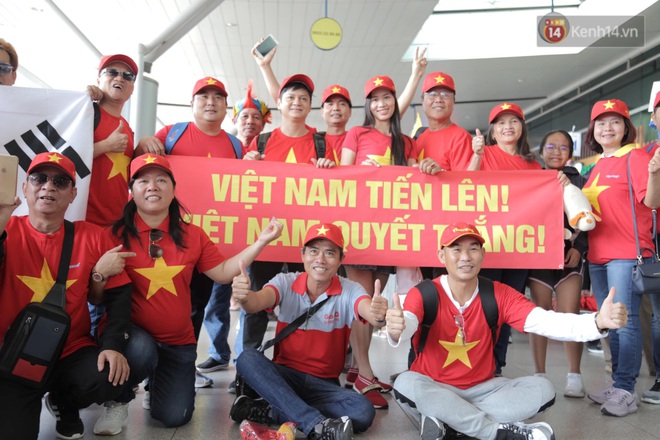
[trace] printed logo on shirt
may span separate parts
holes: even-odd
[[[338,311],[333,312],[335,313],[329,314],[324,314],[324,323],[327,324],[332,324],[338,321],[339,321],[340,315]]]

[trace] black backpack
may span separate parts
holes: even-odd
[[[416,351],[412,341],[408,359],[409,369],[415,359],[424,349],[430,328],[434,321],[437,315],[439,304],[439,294],[432,280],[426,279],[416,286],[421,294],[423,302],[424,314],[422,322],[420,324],[420,338]],[[484,314],[492,334],[493,344],[497,342],[497,335],[499,312],[496,300],[494,294],[494,286],[492,281],[484,277],[479,276],[479,293]]]
[[[316,132],[313,136],[314,144],[317,158],[324,158],[326,154],[326,149],[325,132]],[[266,132],[268,133],[263,133],[258,136],[257,145],[257,149],[260,154],[264,154],[265,148],[268,141],[272,133],[273,132]]]

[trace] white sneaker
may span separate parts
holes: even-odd
[[[613,384],[611,384],[599,391],[593,392],[588,393],[588,398],[594,402],[601,405],[605,403],[609,399],[610,395],[614,392],[614,388]]]
[[[196,388],[202,388],[209,387],[213,385],[213,380],[210,378],[202,374],[198,371],[196,371],[195,389]]]
[[[150,391],[146,390],[145,390],[143,399],[142,404],[143,409],[148,410],[150,411],[151,407],[150,402]]]
[[[113,401],[109,401],[104,404],[104,414],[99,418],[94,427],[94,434],[99,435],[116,435],[121,433],[123,424],[126,420],[128,416],[128,403],[121,403]]]
[[[581,374],[577,373],[568,373],[567,377],[566,388],[565,386],[564,396],[569,397],[578,398],[584,398],[586,393],[585,389]]]

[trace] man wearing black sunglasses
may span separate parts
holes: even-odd
[[[0,85],[13,86],[16,80],[18,65],[18,57],[15,48],[8,42],[0,37]]]
[[[37,440],[39,429],[42,398],[47,391],[46,406],[57,419],[56,430],[58,438],[76,439],[83,437],[84,427],[79,415],[79,409],[114,398],[122,392],[124,383],[129,377],[129,367],[123,352],[128,336],[131,307],[131,288],[130,281],[123,269],[123,259],[136,255],[132,252],[120,252],[120,247],[114,247],[101,228],[86,222],[75,222],[73,246],[66,284],[66,310],[71,319],[70,331],[61,356],[47,385],[40,389],[25,386],[6,377],[0,377],[0,436],[4,438]],[[21,202],[17,196],[12,205],[0,205],[0,341],[4,336],[6,330],[25,305],[43,300],[56,278],[63,245],[65,212],[77,195],[75,166],[72,161],[56,152],[37,154],[27,170],[27,180],[21,185],[30,213],[26,216],[10,216]],[[87,306],[88,298],[105,298],[108,316],[99,347],[90,335],[90,322]]]

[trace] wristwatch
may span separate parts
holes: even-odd
[[[102,282],[106,280],[106,277],[104,276],[100,273],[93,269],[92,272],[91,277],[94,282]]]

